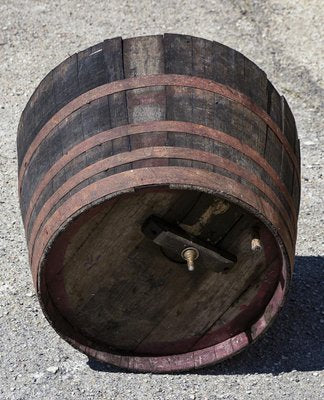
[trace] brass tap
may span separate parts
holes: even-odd
[[[199,256],[199,252],[196,248],[192,247],[186,247],[181,253],[182,258],[186,260],[187,262],[188,269],[189,271],[193,271],[194,269],[194,262]]]

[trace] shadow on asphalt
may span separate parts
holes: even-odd
[[[295,270],[289,294],[285,306],[273,325],[264,336],[249,348],[233,358],[211,367],[182,373],[183,374],[216,375],[271,373],[275,375],[295,370],[300,371],[319,371],[324,369],[324,306],[323,302],[324,286],[324,257],[306,256],[297,256],[295,262]],[[105,372],[121,372],[121,369],[101,363],[90,358],[87,365],[93,370]]]

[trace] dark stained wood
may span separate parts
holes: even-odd
[[[30,200],[33,193],[39,183],[39,178],[43,176],[47,172],[51,165],[55,163],[63,154],[63,147],[61,137],[54,141],[48,136],[43,143],[47,150],[43,151],[39,148],[35,155],[36,162],[29,164],[27,171],[28,178],[24,182],[21,193],[21,203],[22,211],[25,215],[27,209],[29,200]]]
[[[255,104],[247,97],[238,92],[234,91],[230,88],[217,83],[213,83],[200,78],[187,76],[175,75],[151,75],[140,77],[130,78],[125,80],[103,85],[95,89],[88,91],[69,103],[61,109],[45,124],[28,149],[25,155],[23,164],[19,171],[19,187],[21,187],[28,164],[33,158],[33,154],[42,143],[43,139],[47,137],[55,127],[67,117],[87,104],[93,101],[110,94],[118,93],[124,90],[140,87],[149,87],[159,85],[192,87],[209,91],[220,95],[227,99],[229,99],[235,103],[242,105],[261,118],[273,132],[286,149],[298,171],[298,162],[294,153],[286,138],[283,134],[280,129],[272,120],[267,113]]]
[[[244,89],[245,87],[244,93],[247,95],[261,107],[265,110],[267,110],[268,103],[267,92],[267,85],[268,83],[267,76],[264,71],[262,71],[254,62],[243,56],[244,60]]]
[[[107,73],[109,82],[125,79],[125,75],[123,57],[123,42],[121,38],[116,38],[113,40],[108,40],[104,42],[105,55],[107,66]],[[111,127],[114,127],[128,124],[129,120],[127,106],[126,92],[120,92],[108,96],[108,108],[106,111],[110,116],[110,123]],[[131,146],[129,137],[123,137],[112,141],[112,154],[116,154],[123,151],[129,151]],[[114,169],[115,173],[121,172],[125,170],[125,166],[121,166]]]
[[[165,260],[161,259],[159,248],[150,241],[146,241],[141,231],[141,225],[151,213],[162,214],[168,209],[170,202],[179,195],[171,192],[167,193],[148,194],[139,201],[137,196],[118,203],[114,206],[113,211],[109,213],[83,245],[64,268],[64,279],[68,282],[66,295],[71,296],[71,305],[77,308],[73,311],[74,318],[85,321],[81,328],[87,330],[88,335],[92,336],[102,320],[106,321],[106,329],[102,326],[99,339],[110,336],[111,340],[110,345],[114,345],[116,340],[120,343],[127,340],[132,343],[150,321],[143,309],[148,307],[148,296],[155,297],[149,289],[149,279],[154,280],[154,270],[158,272],[161,280],[166,270],[162,267]],[[128,326],[117,319],[113,325],[114,313],[118,310],[114,307],[115,301],[119,304],[118,309],[126,311],[127,307],[132,307],[127,311],[132,313],[134,319]],[[95,281],[102,283],[95,289],[95,293],[100,292],[100,287],[106,288],[94,299],[89,290]],[[96,303],[101,316],[97,323],[86,323],[87,319],[91,317],[91,322],[96,320],[98,315],[94,314]],[[87,271],[78,284],[74,278],[75,274],[79,275],[86,265]],[[105,300],[112,305],[104,309],[99,305],[103,300],[103,296],[108,296]],[[116,284],[116,280],[130,282],[125,286]],[[147,254],[145,243],[141,245],[143,238],[146,245],[150,242],[152,250],[148,247]],[[90,243],[92,244],[94,251],[89,252]],[[144,283],[146,287],[145,293],[141,287]],[[139,334],[134,331],[136,324]],[[125,254],[125,258],[121,258],[119,254]],[[90,268],[90,257],[93,262]],[[131,338],[127,332],[132,332]],[[142,323],[138,324],[138,317]],[[72,289],[77,287],[77,292]],[[126,224],[120,224],[123,220]],[[154,267],[153,271],[149,266]],[[88,297],[84,297],[86,292]],[[146,256],[146,262],[143,261]]]
[[[44,78],[33,95],[31,100],[26,107],[23,113],[22,122],[19,129],[18,137],[19,147],[18,145],[19,165],[21,164],[24,154],[34,138],[36,134],[45,123],[60,107],[87,90],[105,83],[114,81],[124,78],[118,72],[120,63],[122,66],[122,42],[121,38],[113,38],[105,41],[71,56],[60,64]]]
[[[165,63],[165,72],[171,74],[178,74],[193,75],[193,38],[189,36],[184,35],[164,34],[164,41]],[[166,87],[166,119],[178,121],[194,121],[194,89],[190,88],[185,88],[178,86]],[[168,133],[168,145],[174,146],[181,145],[192,148],[194,139],[191,135],[179,135],[176,133]],[[169,165],[189,167],[195,165],[195,162],[187,160],[176,160],[169,160]],[[208,114],[207,107],[202,113],[202,118]]]
[[[293,182],[293,190],[292,195],[295,205],[297,211],[299,211],[301,191],[301,185],[297,175],[295,171],[294,173]]]
[[[53,71],[53,85],[55,104],[57,109],[58,109],[67,103],[71,98],[75,97],[78,93],[78,55],[74,54],[63,62],[56,68]]]
[[[282,147],[282,151],[281,170],[280,175],[282,180],[289,192],[290,193],[292,193],[293,187],[293,179],[294,169],[291,161],[289,157]]]
[[[193,37],[185,35],[169,34],[164,34],[164,38],[163,40],[164,44],[165,64],[165,73],[170,74],[177,74],[192,75],[192,43]]]
[[[196,298],[196,291],[204,281],[209,285],[213,275],[197,270],[194,277],[187,276],[185,268],[162,258],[158,247],[150,245],[141,232],[141,224],[151,212],[162,215],[171,204],[182,196],[181,192],[169,193],[147,193],[138,201],[139,195],[114,204],[95,220],[90,220],[91,226],[82,230],[70,244],[67,250],[67,257],[63,272],[70,308],[68,317],[77,323],[87,336],[96,338],[111,345],[129,350],[140,341],[145,348],[143,339],[153,328],[155,323],[161,319],[162,314],[167,314],[171,306],[176,304],[176,299],[187,304],[189,295]],[[220,286],[224,284],[219,275],[214,275],[214,292],[218,292],[216,284]],[[245,245],[241,244],[243,252],[250,254],[249,236]],[[125,278],[130,283],[126,286],[116,284],[116,280],[122,282]],[[118,310],[128,310],[126,321]],[[121,234],[123,239],[118,239],[118,246],[113,245],[114,238],[120,238]],[[80,276],[81,281],[74,280],[76,275]],[[88,300],[83,296],[88,292],[90,296]],[[136,244],[136,239],[142,240],[142,244]],[[121,253],[125,255],[125,260],[119,258]],[[182,336],[182,329],[177,333],[173,333]],[[120,224],[121,220],[126,222],[125,226]],[[121,294],[132,293],[131,297]],[[113,228],[119,226],[120,232]],[[113,306],[118,300],[118,307]],[[110,306],[103,308],[103,303]],[[183,286],[189,285],[187,291]],[[164,302],[166,293],[168,301]],[[240,273],[237,265],[235,270]],[[97,290],[93,294],[94,286]],[[99,286],[93,283],[100,282]],[[206,302],[210,301],[207,295]],[[121,242],[124,247],[120,248]]]
[[[264,332],[280,309],[287,290],[293,265],[300,194],[300,150],[294,118],[286,100],[280,95],[257,65],[240,53],[219,43],[185,35],[166,34],[126,39],[116,38],[104,41],[69,57],[46,76],[34,93],[22,114],[18,129],[19,194],[29,251],[33,280],[44,310],[55,329],[74,346],[87,354],[122,367],[160,372],[182,370],[208,365],[235,354]],[[181,254],[182,248],[191,244],[201,251],[194,270],[189,272]],[[144,226],[154,215],[168,228],[165,235],[145,235]],[[219,254],[231,261],[231,268],[219,267]],[[258,252],[253,250],[252,241],[256,238],[260,241]]]
[[[188,288],[188,290],[182,290],[183,295],[182,301],[174,305],[171,309],[166,311],[164,318],[160,320],[156,327],[137,349],[138,352],[155,351],[154,343],[156,345],[158,354],[173,353],[188,351],[194,344],[224,311],[236,299],[238,295],[246,289],[255,275],[255,269],[260,267],[260,263],[264,262],[262,254],[253,260],[251,259],[250,240],[250,231],[242,231],[242,237],[236,235],[236,243],[232,242],[228,249],[237,255],[238,260],[234,268],[227,274],[217,274],[208,272],[203,276],[195,276],[194,287]],[[239,242],[240,248],[236,248]]]
[[[267,112],[276,123],[276,124],[282,128],[282,102],[281,97],[275,88],[269,80],[267,83]]]
[[[280,176],[281,171],[282,153],[282,146],[278,139],[276,137],[274,133],[268,128],[267,129],[267,133],[265,151],[265,158],[267,161]]]
[[[216,208],[215,212],[211,214],[210,218],[207,220],[206,224],[203,224],[200,235],[199,236],[207,241],[207,238],[215,245],[229,232],[236,223],[242,216],[242,210],[236,207],[232,207],[228,202],[221,201],[220,203],[216,204]]]
[[[286,204],[285,197],[282,197],[281,190],[277,190],[275,185],[272,182],[268,174],[264,171],[258,167],[258,164],[252,162],[241,153],[239,153],[232,148],[222,145],[219,143],[215,142],[214,145],[214,151],[222,157],[228,158],[237,163],[241,164],[245,168],[247,168],[251,170],[255,173],[259,175],[269,186],[273,188],[283,203]],[[203,137],[198,138],[198,136],[194,141],[195,145],[199,148],[204,149],[204,140],[207,140]],[[47,198],[43,200],[43,196],[41,196],[35,207],[38,211],[42,205]],[[101,146],[92,149],[93,154],[98,154],[99,158],[101,154]],[[178,139],[177,143],[181,146],[187,146],[185,142],[179,141],[179,133],[178,135]],[[290,213],[292,208],[286,206],[287,211]],[[62,175],[60,171],[54,178],[59,177]],[[110,145],[108,143],[104,142],[98,142],[100,143]],[[82,161],[83,154],[80,154],[81,160]],[[105,132],[107,133],[103,132],[105,134],[109,134],[109,131]],[[92,140],[91,138],[91,143],[96,143]],[[98,136],[103,136],[105,135],[99,134]],[[188,136],[187,134],[181,134],[183,135]],[[80,168],[82,170],[82,164]],[[215,148],[216,143],[218,144]],[[107,150],[109,151],[109,146]],[[78,163],[73,163],[76,165]],[[171,132],[168,134],[171,135]],[[191,162],[188,163],[191,165]],[[204,168],[204,165],[201,166]],[[116,133],[120,131],[118,131],[118,129]],[[87,162],[91,161],[91,159]],[[58,182],[60,182],[59,178]],[[29,219],[27,216],[27,220]],[[81,150],[82,152],[82,147]],[[75,150],[77,149],[72,149]]]
[[[164,74],[164,59],[163,36],[147,36],[128,39],[124,40],[123,47],[125,78],[129,78],[138,76],[160,74]],[[165,86],[157,86],[155,87],[131,90],[127,91],[127,104],[129,123],[140,123],[152,120],[164,120],[166,115],[166,107]],[[157,145],[165,145],[167,140],[167,132],[158,132],[154,134],[150,133],[130,137],[130,148],[133,149],[144,147],[149,147],[150,143],[154,143]],[[136,161],[133,167],[144,167],[148,165],[148,161]],[[162,165],[159,161],[157,165]],[[167,160],[164,164],[167,165]]]
[[[38,88],[31,97],[31,101],[28,102],[20,120],[18,132],[23,132],[23,134],[17,134],[17,140],[18,162],[20,167],[25,151],[26,152],[29,145],[32,141],[36,133],[39,129],[49,118],[52,114],[54,105],[56,110],[56,104],[54,96],[53,83],[53,71],[51,71],[41,82]]]
[[[296,152],[295,147],[295,143],[297,136],[295,121],[289,106],[285,98],[283,96],[282,99],[282,130],[291,146]]]
[[[210,166],[215,166],[220,170],[219,173],[246,185],[251,188],[253,192],[262,197],[271,204],[275,209],[279,209],[281,214],[286,222],[286,214],[284,209],[280,208],[275,195],[256,178],[248,175],[234,164],[218,157],[204,152],[183,149],[174,147],[170,148],[154,147],[149,150],[143,149],[138,149],[126,154],[119,154],[104,160],[93,165],[78,173],[68,181],[64,183],[46,203],[38,216],[34,226],[30,224],[30,229],[26,231],[29,238],[33,237],[39,228],[55,210],[59,208],[61,204],[78,191],[87,185],[90,179],[95,182],[114,173],[113,169],[116,165],[127,166],[126,170],[130,169],[129,164],[140,159],[146,159],[153,160],[153,166],[159,158],[167,158],[171,161],[175,159],[185,160],[198,162],[199,159],[205,161],[200,163],[200,169],[204,169],[211,170]],[[217,201],[210,204],[204,204],[205,207],[203,224],[194,223],[193,226],[186,225],[186,230],[193,231],[195,235],[199,234],[203,226],[213,214],[222,213],[224,207],[222,203]],[[192,208],[189,213],[195,212],[195,208]],[[292,229],[290,234],[295,235]],[[199,227],[199,232],[197,232],[197,224]],[[292,228],[287,224],[289,230]],[[222,168],[225,164],[226,169]],[[205,216],[209,217],[206,220]]]

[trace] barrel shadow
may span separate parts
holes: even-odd
[[[240,354],[215,366],[187,372],[182,374],[217,375],[252,374],[259,373],[271,373],[275,375],[283,372],[298,371],[319,371],[324,369],[324,352],[323,348],[324,336],[324,306],[323,302],[324,284],[324,256],[297,256],[295,263],[295,271],[290,291],[285,305],[281,313],[267,333],[258,341]],[[88,366],[93,370],[105,372],[120,372],[120,369],[89,359]]]

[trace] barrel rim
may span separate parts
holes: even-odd
[[[280,279],[274,293],[260,318],[252,325],[249,331],[242,332],[231,338],[210,347],[186,353],[169,356],[148,357],[130,356],[122,356],[107,352],[103,352],[90,347],[78,342],[72,337],[68,337],[57,330],[56,322],[49,317],[48,310],[48,303],[49,299],[45,300],[47,295],[43,296],[46,289],[45,276],[46,261],[44,256],[39,269],[37,272],[37,291],[40,303],[44,313],[49,322],[61,337],[77,349],[87,355],[102,361],[107,362],[118,367],[130,369],[137,371],[147,371],[161,373],[179,371],[199,368],[214,364],[223,360],[231,357],[238,353],[257,339],[268,329],[281,307],[286,296],[290,280],[289,263],[289,258],[283,241],[268,220],[241,200],[225,193],[195,185],[182,185],[174,184],[169,186],[170,189],[187,189],[196,190],[212,194],[224,199],[232,201],[248,211],[253,213],[268,228],[277,244],[282,263]],[[119,196],[132,193],[134,192],[125,190],[100,199],[96,202],[96,206],[112,200],[117,200]],[[90,204],[87,208],[82,210],[71,218],[67,223],[68,224],[84,213],[93,209],[94,204]],[[153,189],[151,185],[143,185],[135,189],[136,191]],[[48,252],[56,238],[52,238],[52,242],[47,249]]]

